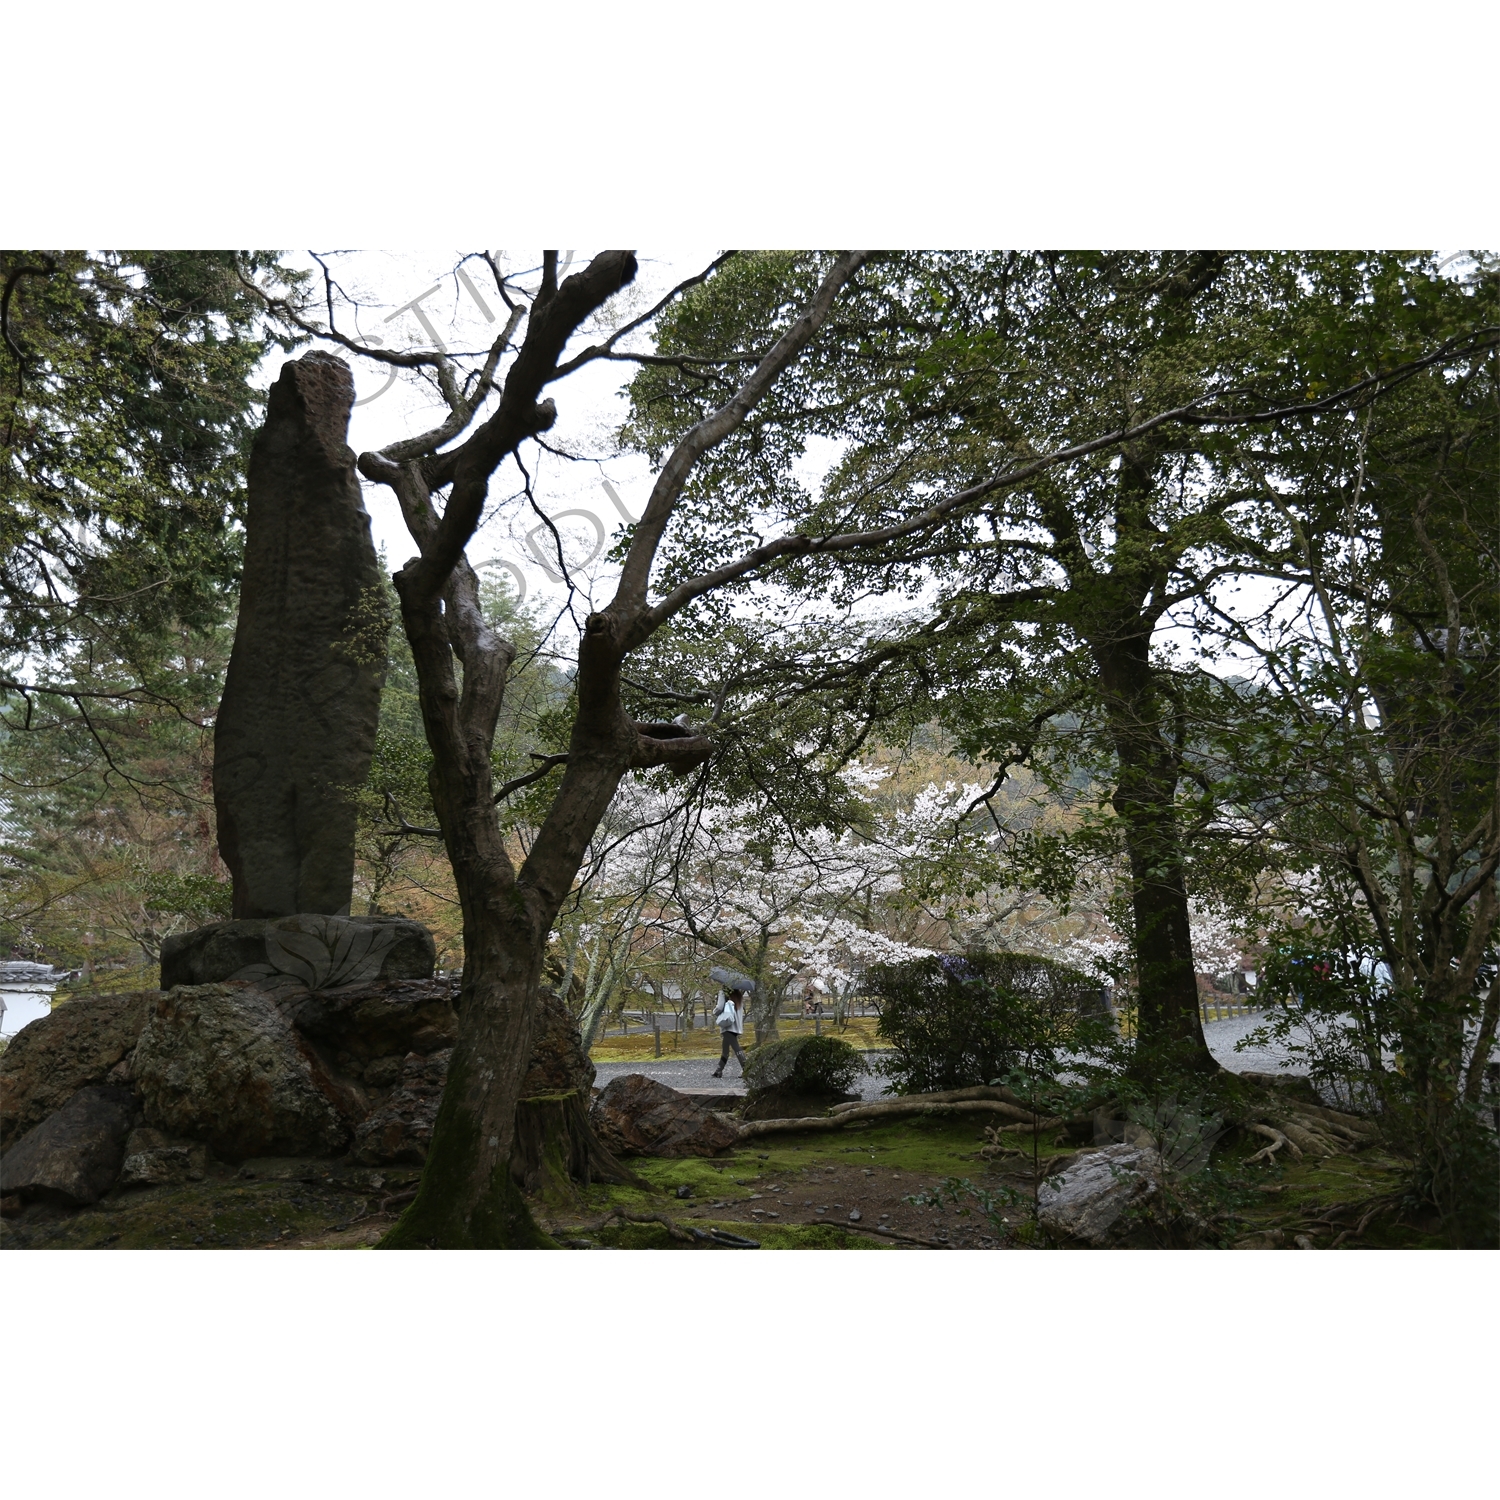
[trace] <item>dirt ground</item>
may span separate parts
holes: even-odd
[[[611,1208],[666,1215],[685,1228],[718,1229],[755,1240],[765,1248],[1000,1248],[995,1228],[976,1212],[933,1201],[944,1184],[958,1178],[994,1195],[1007,1186],[1029,1197],[1030,1160],[1012,1159],[1001,1172],[978,1154],[985,1139],[971,1123],[945,1118],[758,1139],[719,1158],[632,1159],[629,1164],[655,1191],[598,1187],[588,1190],[572,1211],[556,1210],[546,1218],[548,1227],[561,1242],[576,1246],[671,1244],[666,1230],[654,1225],[599,1231],[600,1218]],[[1073,1155],[1047,1144],[1041,1150],[1044,1174]],[[1026,1217],[1025,1206],[1010,1212],[1011,1217]]]

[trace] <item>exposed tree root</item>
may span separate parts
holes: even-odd
[[[1070,1123],[1066,1117],[1054,1116],[1053,1117],[1035,1118],[1027,1122],[1011,1124],[999,1127],[997,1132],[1006,1134],[1035,1133],[1039,1134],[1045,1131],[1057,1129]]]
[[[1342,1146],[1308,1124],[1305,1119],[1300,1121],[1288,1115],[1270,1117],[1270,1122],[1305,1154],[1319,1158],[1328,1158],[1342,1153]]]
[[[959,1101],[930,1101],[918,1095],[911,1098],[867,1104],[841,1106],[838,1111],[827,1116],[749,1122],[740,1126],[740,1140],[770,1134],[839,1129],[856,1122],[944,1114],[983,1114],[998,1115],[1015,1122],[1001,1129],[1039,1131],[1056,1128],[1068,1122],[1060,1117],[1038,1117],[1029,1111],[1005,1101],[982,1099]]]
[[[592,1223],[574,1226],[552,1232],[573,1235],[598,1233],[616,1221],[641,1224],[655,1223],[661,1225],[675,1241],[698,1248],[759,1248],[759,1243],[741,1236],[715,1229],[706,1231],[696,1228],[687,1229],[664,1213],[633,1212],[617,1207]]]
[[[1378,1197],[1369,1204],[1356,1226],[1343,1229],[1333,1243],[1332,1248],[1338,1248],[1345,1240],[1362,1236],[1371,1221],[1381,1209],[1393,1206],[1400,1201],[1400,1194],[1392,1194]]]
[[[1280,1131],[1271,1126],[1259,1123],[1250,1123],[1245,1128],[1270,1140],[1272,1144],[1262,1149],[1249,1158],[1250,1163],[1262,1160],[1274,1160],[1275,1153],[1279,1150],[1285,1148],[1297,1159],[1302,1159],[1303,1152]]]
[[[665,1213],[633,1212],[620,1208],[610,1210],[594,1223],[571,1227],[569,1232],[575,1234],[598,1233],[617,1220],[632,1223],[656,1223],[665,1228],[672,1239],[692,1245],[698,1243],[693,1234],[684,1228]]]
[[[418,1186],[413,1186],[400,1192],[382,1198],[377,1207],[347,1221],[352,1224],[368,1219],[386,1215],[396,1208],[408,1204],[414,1200],[419,1190]]]
[[[931,1104],[956,1103],[983,1100],[1006,1103],[1023,1109],[1029,1117],[1034,1112],[1012,1091],[1001,1086],[974,1086],[965,1088],[901,1096],[898,1100],[876,1101],[880,1103],[910,1104],[921,1103]],[[851,1101],[831,1107],[829,1114],[834,1117],[850,1111],[871,1107],[866,1101]]]
[[[985,1126],[983,1132],[989,1143],[980,1149],[979,1155],[986,1160],[991,1161],[1012,1157],[1020,1157],[1025,1155],[1020,1148],[1007,1146],[1000,1139],[1000,1131],[991,1126]]]
[[[1271,1139],[1273,1144],[1257,1153],[1251,1160],[1272,1159],[1283,1143],[1293,1157],[1326,1158],[1359,1150],[1374,1143],[1379,1137],[1378,1126],[1355,1116],[1303,1101],[1276,1097],[1273,1102],[1251,1112],[1251,1117],[1243,1122],[1244,1128]]]
[[[1372,1141],[1378,1138],[1379,1130],[1374,1123],[1346,1113],[1315,1105],[1300,1102],[1295,1105],[1294,1113],[1310,1116],[1335,1132],[1351,1139]]]
[[[947,1249],[951,1247],[935,1239],[924,1239],[897,1231],[874,1226],[865,1226],[861,1224],[838,1225],[853,1232],[868,1234],[912,1244],[923,1248],[938,1249]]]

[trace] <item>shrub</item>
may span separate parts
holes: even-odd
[[[858,1051],[848,1043],[833,1037],[800,1035],[763,1045],[750,1053],[745,1071],[746,1083],[755,1090],[779,1087],[789,1094],[837,1095],[851,1093],[853,1083],[864,1070],[864,1063]]]
[[[1099,984],[1078,971],[1037,956],[1008,953],[937,956],[869,969],[864,989],[882,1002],[878,1033],[893,1045],[894,1055],[881,1065],[899,1093],[918,1093],[987,1083],[1019,1069],[1044,1073],[1055,1072],[1057,1048],[1068,1044],[1083,1045],[1088,1041],[1088,1018],[1103,1009]]]

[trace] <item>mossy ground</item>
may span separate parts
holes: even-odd
[[[356,1248],[371,1242],[391,1220],[379,1206],[415,1183],[420,1173],[415,1167],[373,1169],[342,1167],[326,1162],[265,1159],[238,1169],[217,1165],[201,1182],[124,1190],[74,1214],[35,1206],[0,1226],[0,1248],[225,1249],[268,1248]]]
[[[630,1165],[651,1189],[597,1185],[581,1193],[573,1211],[550,1218],[548,1228],[562,1243],[586,1238],[596,1243],[667,1247],[674,1243],[660,1225],[591,1229],[612,1207],[636,1213],[664,1213],[687,1228],[718,1228],[758,1240],[764,1249],[880,1248],[921,1244],[977,1245],[990,1238],[982,1221],[906,1200],[930,1193],[950,1177],[965,1177],[999,1187],[1003,1178],[978,1153],[985,1140],[973,1122],[950,1116],[851,1126],[846,1130],[766,1137],[714,1158],[630,1158]],[[1038,1151],[1042,1163],[1068,1153],[1047,1140]],[[1030,1157],[1005,1163],[1007,1179],[1023,1168],[1029,1181]],[[851,1208],[861,1213],[858,1229],[846,1220]],[[881,1226],[892,1232],[888,1239],[873,1234]]]
[[[536,1220],[559,1242],[642,1249],[679,1247],[659,1223],[595,1225],[611,1209],[664,1214],[686,1228],[717,1229],[754,1239],[767,1249],[912,1248],[921,1245],[986,1248],[998,1243],[982,1216],[930,1201],[935,1189],[951,1178],[964,1178],[993,1193],[1004,1186],[1027,1195],[1033,1184],[1030,1153],[991,1164],[978,1154],[983,1141],[975,1122],[952,1116],[859,1125],[844,1130],[762,1138],[717,1158],[630,1158],[645,1188],[598,1184],[576,1193],[571,1203],[532,1201]],[[389,1202],[417,1184],[418,1168],[357,1168],[325,1162],[266,1160],[241,1169],[214,1165],[204,1182],[124,1191],[75,1214],[33,1209],[0,1227],[2,1248],[365,1248],[388,1231],[402,1208]],[[1246,1163],[1259,1144],[1230,1136],[1215,1153],[1215,1167],[1236,1185],[1221,1243],[1276,1231],[1289,1249],[1298,1235],[1325,1249],[1363,1216],[1358,1206],[1398,1193],[1403,1164],[1373,1148],[1359,1154],[1285,1164]],[[1404,1215],[1394,1200],[1373,1217],[1361,1236],[1346,1235],[1341,1248],[1443,1248],[1434,1224]],[[1041,1174],[1074,1149],[1045,1141],[1038,1147]],[[861,1227],[849,1227],[846,1214],[857,1206]],[[887,1239],[868,1232],[883,1225],[893,1232]]]
[[[1251,1191],[1234,1213],[1241,1238],[1268,1231],[1280,1231],[1289,1246],[1300,1233],[1317,1248],[1328,1248],[1363,1217],[1363,1207],[1400,1193],[1405,1177],[1405,1165],[1373,1147],[1356,1154],[1288,1162],[1284,1167],[1259,1164],[1242,1169]],[[1425,1216],[1404,1214],[1394,1201],[1375,1212],[1362,1235],[1345,1237],[1340,1249],[1435,1249],[1448,1247],[1434,1223]],[[1252,1153],[1248,1145],[1238,1156]]]

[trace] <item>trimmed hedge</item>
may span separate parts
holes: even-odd
[[[1103,1007],[1099,983],[1081,972],[1038,956],[1010,953],[985,953],[961,956],[945,955],[874,967],[866,972],[864,990],[882,1002],[878,1034],[893,1045],[894,1055],[881,1065],[899,1093],[918,1093],[990,1083],[1023,1065],[1049,1072],[1055,1068],[1057,1049],[1080,1036],[1080,1020],[1099,1015]]]

